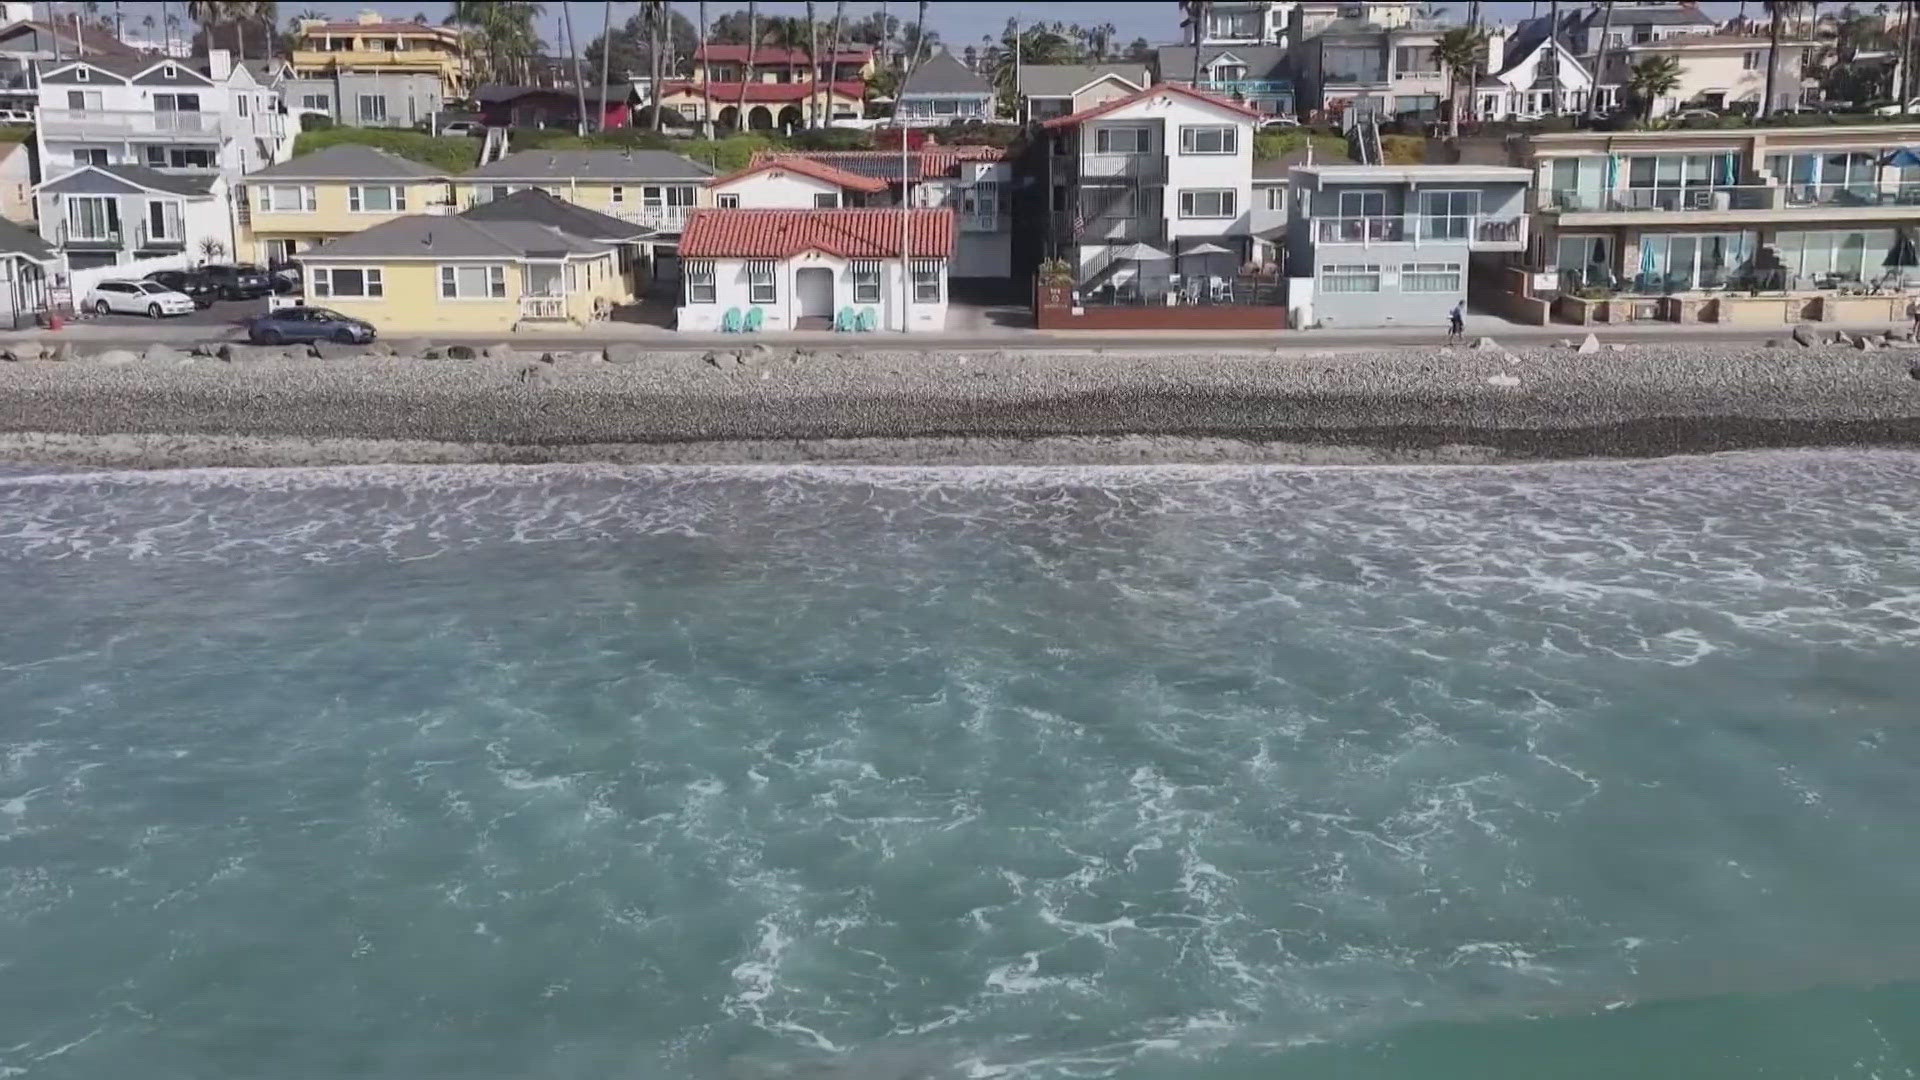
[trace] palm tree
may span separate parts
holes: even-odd
[[[1915,12],[1909,8],[1903,12],[1902,42],[1899,67],[1900,75],[1897,92],[1902,114],[1908,114],[1914,79],[1913,67],[1915,59]]]
[[[572,3],[562,3],[563,28],[567,41],[567,46],[572,62],[578,108],[577,134],[585,134],[587,127],[587,109],[581,57],[571,18]]]
[[[1765,117],[1770,115],[1774,101],[1778,50],[1782,32],[1783,19],[1790,9],[1796,9],[1799,5],[1778,0],[1766,0],[1765,4],[1770,16],[1769,41],[1763,98],[1759,104],[1756,116]]]
[[[1680,64],[1677,58],[1669,55],[1654,55],[1631,66],[1628,88],[1640,102],[1643,119],[1650,118],[1653,106],[1658,98],[1670,92],[1679,85],[1681,78]]]
[[[845,9],[845,0],[840,0],[836,3],[834,16],[830,31],[828,53],[828,65],[826,77],[826,86],[822,93],[825,104],[824,126],[831,128],[834,108],[833,95],[837,80],[838,60]]]
[[[600,73],[599,130],[604,134],[607,129],[608,82],[610,77],[610,63],[612,40],[611,36],[612,0],[604,0],[603,9],[603,30],[600,38],[602,57]]]
[[[914,56],[912,60],[912,65],[915,69],[921,62],[926,51],[927,40],[925,26],[928,9],[928,0],[919,0],[917,13]]]
[[[706,138],[713,137],[713,116],[709,66],[707,70],[709,75],[701,86],[701,94],[703,118],[701,135]],[[707,45],[708,29],[708,12],[706,0],[700,0],[698,8],[700,48],[704,49]],[[656,110],[658,109],[659,93],[657,88],[652,92]]]
[[[1205,25],[1211,5],[1205,0],[1181,0],[1181,8],[1184,14],[1183,25],[1190,27],[1194,53],[1192,69],[1192,84],[1198,88],[1201,81],[1202,64],[1201,59],[1201,46],[1205,33]]]
[[[672,12],[667,0],[648,0],[648,9],[652,16],[650,21],[652,41],[649,58],[649,71],[654,92],[655,104],[652,117],[652,130],[658,134],[663,128],[664,121],[658,102],[661,91],[657,88],[663,87],[669,75],[669,67],[674,55]]]
[[[1551,67],[1553,78],[1552,94],[1553,112],[1556,117],[1564,112],[1564,103],[1561,58],[1558,47],[1550,47],[1547,55],[1551,60]],[[1548,39],[1550,46],[1556,46],[1561,32],[1559,0],[1552,0],[1550,7],[1550,18]]]
[[[887,60],[887,47],[889,35],[888,7],[887,0],[881,0],[878,7],[879,21],[879,41],[877,47],[877,64],[881,67],[885,67]]]
[[[1601,83],[1605,75],[1608,52],[1610,27],[1614,9],[1614,0],[1605,0],[1603,8],[1601,38],[1592,74],[1593,83],[1589,91],[1588,115],[1598,118],[1601,114],[1600,105],[1600,93]]]
[[[809,126],[819,126],[821,96],[817,47],[818,39],[815,3],[811,0],[807,0],[805,7],[805,16],[808,29],[808,41],[807,45],[810,76],[807,116],[802,118],[808,121]]]
[[[1460,105],[1458,98],[1458,88],[1464,77],[1471,91],[1471,78],[1486,47],[1486,36],[1470,28],[1455,28],[1447,31],[1441,36],[1435,48],[1435,57],[1448,75],[1449,137],[1458,137]]]
[[[757,3],[752,0],[748,2],[748,26],[746,63],[741,78],[736,109],[736,123],[740,131],[744,132],[749,130],[746,101],[748,85],[753,79],[758,40]]]

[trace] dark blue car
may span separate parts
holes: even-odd
[[[281,343],[326,341],[347,344],[367,344],[375,339],[376,331],[370,323],[324,308],[290,305],[250,319],[246,324],[249,340],[256,344],[272,345]]]

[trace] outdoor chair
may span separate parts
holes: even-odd
[[[742,314],[738,308],[729,308],[724,314],[721,328],[723,332],[736,333],[742,330],[743,323]]]
[[[1211,277],[1209,281],[1210,301],[1216,304],[1229,304],[1233,302],[1233,286],[1230,280],[1218,277]]]
[[[762,328],[765,316],[762,308],[756,306],[749,309],[746,315],[744,328],[748,332],[759,332]]]
[[[854,309],[850,306],[843,306],[836,315],[834,329],[840,332],[854,332],[857,327],[858,317]]]
[[[858,329],[863,332],[873,332],[877,326],[877,320],[875,311],[871,306],[861,309],[858,318]]]

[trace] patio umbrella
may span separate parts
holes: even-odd
[[[1202,242],[1188,249],[1180,255],[1181,258],[1192,256],[1207,257],[1219,255],[1233,255],[1232,250],[1218,244],[1210,242]]]
[[[1904,282],[1905,275],[1899,271],[1920,265],[1920,250],[1916,250],[1916,245],[1909,229],[1902,228],[1897,232],[1895,241],[1883,261],[1883,266],[1887,271],[1882,280],[1896,280]]]
[[[1913,167],[1920,166],[1920,151],[1913,148],[1901,148],[1890,153],[1883,161],[1882,165],[1897,167]]]
[[[1140,273],[1139,264],[1150,260],[1157,261],[1172,258],[1167,253],[1142,242],[1135,242],[1116,249],[1112,257],[1116,260],[1128,260],[1135,263],[1136,279]]]

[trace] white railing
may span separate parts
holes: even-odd
[[[959,217],[959,227],[962,232],[993,232],[1004,231],[1008,225],[1008,217],[996,214],[964,214]]]
[[[566,301],[564,297],[537,297],[529,296],[521,298],[520,309],[521,317],[527,319],[563,319],[567,318]]]
[[[1365,245],[1377,243],[1460,243],[1472,245],[1523,245],[1527,237],[1527,215],[1496,216],[1470,215],[1411,215],[1327,216],[1313,219],[1314,240],[1321,245]]]
[[[189,112],[144,112],[132,110],[79,110],[42,108],[39,113],[39,125],[48,136],[105,136],[218,140],[229,127],[225,114]]]
[[[693,207],[677,206],[620,206],[612,209],[612,216],[628,222],[651,228],[672,231],[677,231],[683,228]]]

